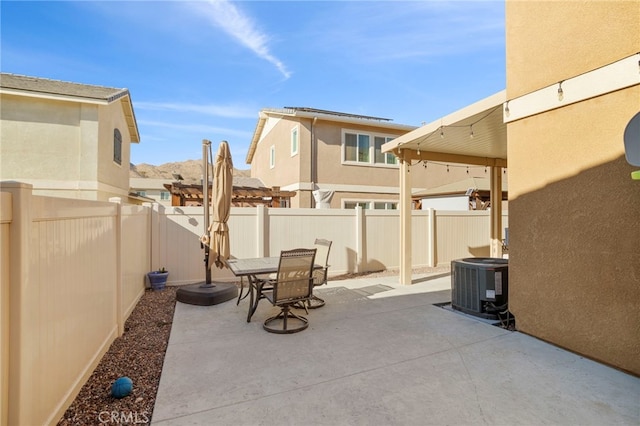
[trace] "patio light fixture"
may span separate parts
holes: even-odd
[[[558,100],[561,101],[562,101],[564,96],[563,94],[562,83],[564,81],[561,81],[557,84],[559,84],[557,92],[558,94]]]

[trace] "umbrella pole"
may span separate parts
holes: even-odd
[[[209,198],[209,166],[208,157],[211,146],[211,142],[206,139],[202,141],[203,169],[203,195],[204,217],[204,223],[205,233],[209,233],[209,223],[210,216],[209,205],[210,205]],[[208,287],[212,286],[211,271],[209,263],[209,256],[211,240],[209,244],[205,244],[205,256],[204,260],[205,264],[205,283],[202,287]]]
[[[207,148],[209,148],[210,159],[212,157],[211,148],[211,142],[207,140],[203,140],[203,163],[204,167],[203,180],[203,195],[204,217],[203,223],[207,238],[201,238],[201,244],[204,244],[205,256],[204,260],[206,280],[202,283],[198,283],[182,286],[176,292],[176,299],[180,302],[195,305],[208,306],[222,303],[235,298],[238,296],[238,289],[235,283],[220,283],[212,284],[212,276],[210,261],[210,245],[213,244],[213,238],[209,229],[210,225],[209,182],[209,163],[207,155]]]

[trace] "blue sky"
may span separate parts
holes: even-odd
[[[142,141],[132,146],[131,163],[161,164],[202,158],[202,139],[211,139],[214,151],[221,140],[229,141],[235,167],[246,170],[245,157],[261,108],[308,107],[389,118],[398,123],[418,126],[432,121],[505,88],[505,66],[504,1],[189,1],[1,1],[0,68],[4,72],[120,88],[129,88]]]

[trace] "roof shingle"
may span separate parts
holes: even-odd
[[[129,94],[128,89],[122,88],[113,88],[101,86],[76,83],[14,74],[6,73],[0,73],[0,87],[8,89],[12,89],[37,93],[59,95],[63,95],[111,102],[121,97]]]

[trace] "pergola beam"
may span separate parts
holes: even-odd
[[[437,152],[433,151],[420,151],[420,155],[415,149],[407,149],[397,148],[392,151],[397,157],[407,160],[438,161],[437,162],[449,163],[484,166],[491,167],[498,167],[507,168],[507,160],[499,158],[480,157],[476,156]]]

